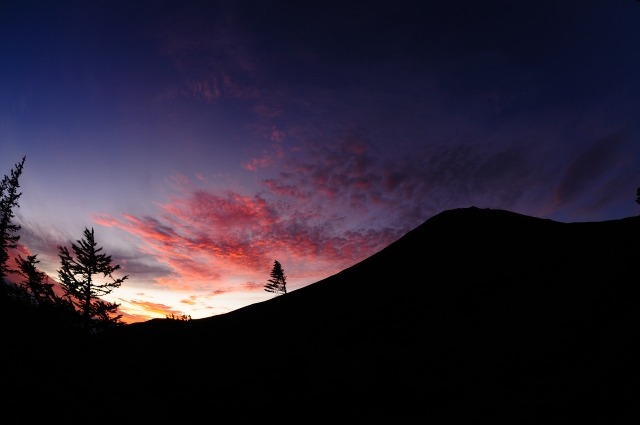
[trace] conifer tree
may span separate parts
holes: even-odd
[[[38,271],[35,266],[39,261],[36,259],[37,255],[33,255],[23,259],[20,255],[15,260],[18,266],[16,273],[22,276],[24,279],[21,284],[26,289],[30,291],[36,304],[40,305],[47,304],[53,304],[57,299],[53,290],[53,284],[48,283],[46,273]]]
[[[640,188],[638,188],[637,191],[636,195],[637,195],[636,203],[640,204]]]
[[[117,324],[122,315],[115,315],[120,304],[103,301],[100,297],[108,294],[121,285],[128,277],[127,275],[119,279],[112,278],[112,273],[119,269],[120,265],[111,265],[112,258],[101,252],[103,248],[98,248],[94,238],[94,230],[84,229],[84,238],[71,245],[77,259],[73,259],[66,247],[59,247],[59,255],[62,266],[58,271],[59,275],[59,282],[64,290],[66,296],[78,310],[82,317],[86,330],[111,323]],[[104,281],[102,283],[95,279]]]
[[[17,247],[17,243],[19,239],[19,235],[15,234],[20,229],[19,225],[12,224],[11,220],[14,216],[13,209],[19,206],[18,201],[22,193],[18,192],[19,184],[19,178],[21,174],[26,157],[23,157],[21,162],[15,165],[15,168],[10,171],[10,177],[6,175],[0,182],[0,284],[5,276],[11,272],[7,263],[9,258],[8,250]]]
[[[282,268],[281,264],[276,260],[270,274],[271,278],[265,286],[265,291],[278,294],[287,294],[286,285],[286,277]]]

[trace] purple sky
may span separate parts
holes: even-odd
[[[498,208],[561,221],[597,221],[639,214],[634,195],[640,179],[640,4],[631,0],[513,2],[515,1],[449,1],[433,2],[318,2],[316,7],[299,2],[230,1],[177,2],[3,2],[0,8],[0,176],[26,155],[18,220],[21,225],[22,249],[40,255],[42,269],[56,278],[58,246],[81,237],[84,227],[94,227],[97,240],[130,277],[112,296],[131,320],[182,312],[201,318],[272,297],[262,289],[275,258],[283,264],[291,290],[319,280],[371,255],[435,214],[447,209],[472,206]]]

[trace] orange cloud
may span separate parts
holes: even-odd
[[[183,314],[184,313],[171,307],[160,303],[154,303],[149,301],[131,300],[122,300],[129,304],[130,304],[141,309],[145,312],[154,315],[160,315],[164,316],[172,314],[177,315]],[[144,317],[144,314],[138,314],[127,312],[128,308],[121,306],[120,310],[127,313],[129,316],[136,317]],[[145,316],[149,318],[156,317],[150,315],[151,316]]]
[[[152,319],[153,317],[141,314],[135,314],[124,311],[120,308],[118,313],[122,315],[121,319],[123,322],[128,324],[133,323],[143,322]]]

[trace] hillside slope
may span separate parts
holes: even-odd
[[[156,321],[125,328],[129,362],[117,367],[147,375],[172,376],[171,386],[186,389],[185,401],[204,398],[224,400],[223,406],[213,409],[230,418],[251,420],[268,412],[290,418],[312,414],[342,415],[346,419],[431,419],[453,423],[485,418],[548,423],[583,415],[593,418],[623,416],[637,400],[638,356],[637,331],[639,323],[637,268],[639,255],[640,217],[597,223],[564,224],[503,211],[472,208],[442,212],[375,255],[331,277],[281,297],[226,314],[184,324]]]
[[[638,328],[640,321],[638,277],[640,217],[605,222],[564,224],[503,211],[471,208],[447,211],[437,215],[375,255],[331,277],[288,294],[220,316],[183,323],[160,320],[130,326],[95,340],[93,358],[107,364],[104,372],[117,387],[118,401],[100,416],[105,422],[126,416],[132,420],[165,420],[173,416],[188,422],[207,414],[224,422],[245,423],[275,419],[281,422],[396,423],[418,421],[440,423],[564,423],[577,418],[620,423],[639,407]],[[61,387],[73,393],[71,386],[61,381]]]

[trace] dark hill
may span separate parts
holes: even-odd
[[[471,208],[442,212],[380,252],[346,270],[300,290],[220,316],[186,322],[156,320],[127,327],[95,340],[95,358],[110,364],[104,371],[113,381],[119,398],[101,418],[115,420],[122,414],[142,420],[165,420],[173,414],[187,422],[205,415],[226,423],[254,423],[274,419],[281,422],[386,423],[414,422],[419,423],[564,423],[581,419],[593,422],[619,423],[640,407],[638,327],[640,323],[638,272],[640,253],[640,217],[596,223],[559,223],[502,211]]]

